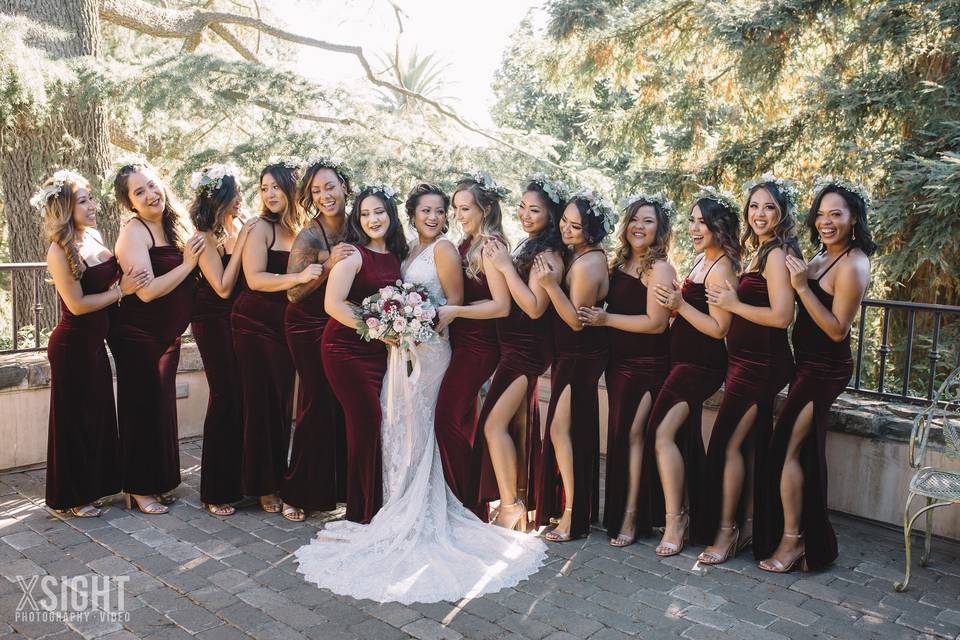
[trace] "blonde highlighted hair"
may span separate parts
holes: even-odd
[[[610,263],[610,269],[614,270],[627,264],[630,260],[633,250],[627,239],[629,223],[642,207],[651,206],[654,210],[654,214],[657,221],[657,228],[654,241],[641,258],[637,276],[641,276],[652,268],[657,261],[667,260],[672,233],[670,219],[668,212],[659,202],[642,199],[633,202],[626,207],[620,222],[617,237],[617,247]]]
[[[74,174],[64,181],[59,191],[47,197],[44,206],[44,218],[45,230],[48,241],[59,246],[64,252],[71,273],[75,280],[80,280],[86,268],[76,245],[76,226],[74,222],[74,210],[77,204],[77,192],[82,188],[89,190],[89,183],[81,176]],[[46,188],[54,184],[54,177],[49,177],[43,184],[41,188]]]
[[[287,206],[281,215],[274,214],[267,208],[266,203],[262,203],[260,216],[264,219],[279,224],[295,236],[307,221],[307,214],[301,206],[298,197],[298,185],[302,175],[300,167],[293,168],[280,160],[267,165],[261,172],[258,181],[258,189],[263,179],[268,173],[277,182],[284,194],[287,202]]]
[[[464,191],[468,192],[473,196],[475,204],[482,210],[482,220],[480,232],[478,237],[470,237],[470,246],[463,259],[465,273],[468,278],[476,279],[481,272],[483,246],[487,240],[495,239],[506,244],[506,237],[502,225],[502,213],[500,203],[502,196],[492,190],[484,189],[482,185],[473,178],[463,178],[457,185],[451,197],[452,202],[458,192]]]

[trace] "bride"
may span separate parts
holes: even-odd
[[[517,584],[537,571],[544,561],[545,545],[539,538],[483,523],[460,503],[446,485],[434,432],[434,414],[439,388],[452,354],[445,331],[407,353],[391,346],[381,397],[383,420],[381,425],[384,504],[367,526],[345,521],[330,522],[309,544],[298,549],[295,555],[305,579],[339,594],[376,601],[401,603],[449,601],[495,592]],[[459,253],[444,235],[449,197],[435,185],[421,184],[414,188],[405,203],[408,215],[419,236],[402,268],[404,281],[424,285],[437,302],[463,296]],[[408,377],[407,358],[414,364]]]

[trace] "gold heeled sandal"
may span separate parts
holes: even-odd
[[[701,564],[710,565],[716,565],[724,563],[734,556],[739,549],[739,536],[740,532],[735,522],[731,527],[719,527],[719,531],[734,531],[734,536],[722,555],[719,555],[715,552],[704,551],[698,555],[698,560]]]
[[[805,546],[801,546],[799,554],[787,563],[783,563],[777,559],[771,557],[762,561],[758,564],[759,568],[765,571],[775,573],[787,573],[793,570],[798,563],[802,572],[808,571],[809,569],[805,554]],[[793,534],[784,532],[783,536],[794,539],[803,539],[803,533]]]
[[[655,550],[655,554],[660,557],[669,557],[677,555],[683,551],[688,536],[689,520],[689,515],[685,509],[678,514],[665,514],[666,517],[673,518],[684,518],[684,523],[682,529],[681,540],[679,544],[661,541]]]

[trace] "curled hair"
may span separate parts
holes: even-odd
[[[164,208],[161,219],[161,225],[166,241],[179,250],[183,250],[187,233],[184,223],[186,215],[165,184],[157,178],[164,195]],[[117,172],[113,185],[115,198],[125,209],[137,214],[129,194],[129,177],[134,174],[146,170],[156,173],[151,165],[144,163],[133,163],[124,166]]]
[[[344,241],[357,246],[366,246],[370,240],[360,222],[361,203],[368,197],[374,197],[380,200],[388,214],[389,226],[385,238],[387,249],[402,261],[407,257],[409,249],[399,217],[396,205],[393,199],[385,196],[383,192],[373,187],[366,187],[355,197],[352,208],[347,217]]]
[[[80,280],[87,266],[82,259],[76,246],[76,226],[74,222],[74,210],[77,204],[77,191],[82,188],[86,188],[89,193],[89,185],[86,181],[68,180],[63,182],[62,186],[58,193],[47,198],[44,206],[45,230],[48,241],[59,246],[64,252],[69,269],[74,279]],[[46,187],[55,183],[52,177],[44,181],[42,187]]]
[[[796,223],[790,211],[787,195],[775,182],[764,182],[754,186],[749,190],[743,210],[743,217],[745,228],[740,240],[742,250],[757,250],[757,272],[763,272],[769,252],[778,247],[788,254],[792,253],[797,257],[803,257],[797,236]],[[777,209],[778,219],[773,229],[773,237],[761,244],[760,239],[749,224],[750,201],[753,195],[761,189],[765,189],[772,196]]]
[[[219,188],[213,189],[205,189],[199,192],[189,206],[188,210],[192,224],[199,231],[212,232],[220,245],[228,235],[224,225],[224,221],[234,202],[239,193],[239,186],[237,180],[231,175],[225,175],[221,179]]]
[[[741,255],[742,251],[739,239],[739,219],[737,212],[711,198],[701,198],[693,205],[700,209],[704,222],[710,231],[716,236],[725,255],[730,259],[735,273],[739,273],[741,268]]]
[[[587,244],[592,245],[600,243],[608,234],[604,224],[604,219],[602,215],[596,215],[591,212],[591,203],[584,198],[574,196],[566,205],[574,204],[580,213],[581,221],[580,223],[583,230]]]
[[[867,220],[867,214],[868,206],[862,196],[839,185],[830,184],[819,191],[813,201],[805,222],[810,234],[810,238],[812,245],[822,250],[823,245],[816,227],[816,219],[824,196],[829,193],[835,193],[844,199],[854,219],[852,235],[848,245],[852,248],[859,248],[865,255],[870,256],[877,250],[877,246],[872,237]]]
[[[322,162],[316,162],[308,166],[300,183],[297,200],[305,216],[312,217],[318,213],[314,204],[311,190],[311,186],[314,178],[321,170],[328,169],[334,172],[344,191],[345,199],[352,194],[352,188],[349,176],[339,168],[328,166],[328,163]]]
[[[563,251],[563,245],[559,229],[559,221],[567,204],[562,201],[558,203],[553,201],[545,191],[539,182],[529,182],[523,193],[533,192],[537,194],[548,213],[549,220],[545,227],[534,236],[527,239],[523,244],[513,260],[519,275],[525,280],[527,279],[535,257],[545,251]]]
[[[262,203],[260,216],[268,221],[279,224],[296,236],[305,221],[305,214],[298,201],[297,194],[301,170],[298,168],[292,169],[284,163],[267,164],[259,175],[258,184],[262,183],[263,178],[269,174],[278,184],[286,199],[287,204],[283,213],[279,215],[275,214],[268,209],[265,202]]]
[[[409,193],[405,202],[405,209],[410,225],[414,226],[415,213],[421,197],[428,195],[435,195],[441,197],[445,216],[444,221],[443,234],[449,230],[449,223],[446,217],[450,206],[450,198],[439,186],[429,183],[424,182],[416,185]]]
[[[633,250],[627,239],[629,223],[642,207],[649,206],[653,208],[657,226],[654,241],[641,257],[637,275],[643,276],[657,261],[667,260],[672,233],[670,218],[665,208],[659,202],[640,199],[632,203],[625,208],[617,236],[618,244],[610,263],[611,271],[627,264],[632,256]]]
[[[475,279],[481,271],[483,246],[487,240],[494,239],[506,243],[506,237],[502,225],[503,218],[501,204],[502,197],[493,190],[484,189],[482,185],[472,178],[465,178],[458,183],[451,197],[451,201],[455,198],[456,194],[462,191],[468,192],[473,196],[475,204],[483,211],[479,237],[470,237],[470,245],[463,259],[465,273],[468,278]]]

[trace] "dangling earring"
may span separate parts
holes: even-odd
[[[851,241],[855,241],[856,239],[855,231],[855,227],[853,227],[851,235]]]

